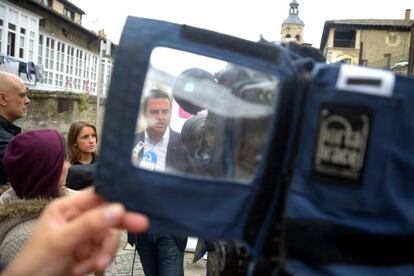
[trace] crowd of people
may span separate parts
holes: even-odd
[[[108,203],[93,192],[92,184],[94,171],[98,160],[97,148],[98,136],[95,125],[79,120],[69,126],[66,142],[62,134],[53,129],[40,129],[23,132],[14,122],[26,116],[29,103],[26,87],[18,76],[0,71],[0,263],[5,275],[58,275],[73,274],[80,275],[90,272],[102,273],[111,262],[115,254],[120,233],[116,228],[120,228],[130,231],[128,241],[136,248],[146,275],[184,275],[183,262],[187,238],[158,233],[145,232],[149,224],[148,219],[144,215],[126,212],[122,205]],[[173,100],[165,93],[159,90],[151,90],[143,103],[144,117],[149,123],[144,131],[136,135],[136,141],[145,145],[140,151],[137,166],[148,170],[143,156],[153,152],[159,157],[152,170],[163,171],[178,165],[178,170],[185,170],[186,158],[180,142],[180,134],[169,128]]]

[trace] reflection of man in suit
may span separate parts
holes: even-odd
[[[185,172],[186,168],[186,157],[181,142],[180,134],[169,128],[171,116],[172,102],[171,98],[167,94],[162,91],[153,89],[144,100],[142,108],[144,112],[144,116],[147,122],[147,127],[144,132],[138,134],[136,144],[144,146],[135,146],[133,157],[139,161],[140,167],[157,171],[167,171]],[[135,236],[129,236],[130,242],[136,243],[136,248],[140,256],[145,275],[159,275],[178,276],[183,275],[183,259],[187,238],[157,233],[148,232]],[[152,158],[145,158],[145,156],[151,156]]]

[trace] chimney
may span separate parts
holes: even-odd
[[[411,18],[411,9],[406,9],[405,12],[405,21],[410,21],[411,20],[410,16]]]

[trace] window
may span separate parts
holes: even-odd
[[[28,57],[29,60],[32,61],[33,61],[34,55],[35,39],[35,33],[34,31],[30,31],[29,40]]]
[[[88,80],[84,80],[83,83],[83,88],[82,90],[87,93],[91,92],[90,91],[89,84],[90,81]]]
[[[33,57],[34,45],[34,40],[30,39],[29,42],[28,57],[29,61],[33,61],[34,55]]]
[[[56,70],[63,73],[64,71],[64,67],[65,49],[65,44],[61,42],[58,42],[57,45],[56,66]],[[63,83],[63,78],[62,81]]]
[[[10,9],[9,10],[8,17],[10,24],[9,22],[9,26],[12,25],[14,26],[14,31],[15,29],[15,25],[17,24],[18,18],[18,12],[16,10]]]
[[[63,75],[61,74],[56,74],[55,77],[55,85],[58,87],[63,87]]]
[[[15,56],[15,43],[16,37],[15,33],[9,31],[8,33],[7,48],[7,55],[14,56]]]
[[[34,33],[35,33],[37,29],[37,25],[38,25],[36,20],[34,19],[30,19],[30,31]]]
[[[84,72],[83,76],[85,79],[89,79],[89,75],[90,59],[90,54],[89,54],[85,52],[84,57],[84,67],[83,74]]]
[[[90,87],[89,85],[90,89],[91,92],[96,94],[96,89],[97,75],[98,61],[98,57],[94,55],[92,57],[92,64],[90,64]]]
[[[55,44],[56,40],[49,37],[45,37],[45,51],[44,55],[45,59],[44,67],[45,69],[46,83],[50,85],[54,85],[54,79],[55,75],[54,75],[53,71],[55,67],[55,51],[57,43],[56,42]]]
[[[8,27],[7,40],[7,54],[11,56],[16,56],[15,50],[16,46],[16,27],[18,16],[18,12],[12,9],[9,9],[8,16],[9,22],[7,26]]]
[[[3,25],[3,21],[5,17],[5,13],[6,7],[2,5],[0,5],[0,17],[1,25]]]
[[[24,36],[20,36],[19,43],[19,58],[24,58],[24,50],[25,38]]]
[[[45,57],[45,69],[49,69],[49,62],[50,64],[51,57],[50,50],[51,52],[50,46],[51,42],[49,37],[47,37],[46,40]],[[50,68],[50,69],[54,69],[52,68]]]
[[[76,51],[75,71],[75,74],[76,76],[80,77],[82,76],[81,72],[82,66],[82,61],[83,51],[82,51],[78,49]]]
[[[38,64],[43,64],[43,35],[39,35],[39,39],[38,56]]]
[[[16,25],[11,23],[8,24],[8,29],[11,30],[15,31],[16,29]]]
[[[67,49],[67,62],[66,73],[72,75],[73,73],[74,55],[74,48],[72,46],[68,46]]]
[[[24,15],[21,14],[20,19],[20,28],[21,26],[20,31],[23,35],[24,34],[26,33],[26,29],[28,26],[28,21],[29,23],[28,16]]]
[[[66,37],[68,37],[68,33],[69,34],[67,30],[64,28],[62,28],[62,34]]]
[[[80,90],[80,79],[79,78],[75,78],[74,83],[75,81],[75,85],[74,88],[78,90]]]
[[[44,73],[44,83],[47,84],[51,85],[53,84],[52,80],[53,76],[53,73],[46,71]]]
[[[66,77],[65,86],[67,88],[72,88],[72,77]]]
[[[91,79],[95,81],[97,78],[97,70],[98,62],[98,58],[97,56],[93,56],[92,66],[91,75]]]
[[[54,65],[55,49],[55,41],[54,39],[50,39],[50,56],[49,63],[50,69],[54,70]]]
[[[74,12],[66,8],[64,10],[64,16],[65,16],[70,19],[73,20],[74,20],[75,16],[74,18]]]
[[[355,43],[356,31],[354,30],[346,30],[336,29],[334,35],[334,47],[349,48],[355,48]]]

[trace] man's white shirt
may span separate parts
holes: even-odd
[[[147,132],[145,129],[144,153],[145,155],[145,152],[151,151],[155,153],[157,157],[157,161],[154,168],[155,171],[165,171],[166,159],[167,151],[170,135],[170,130],[168,126],[163,136],[158,143],[154,143],[149,137]]]

